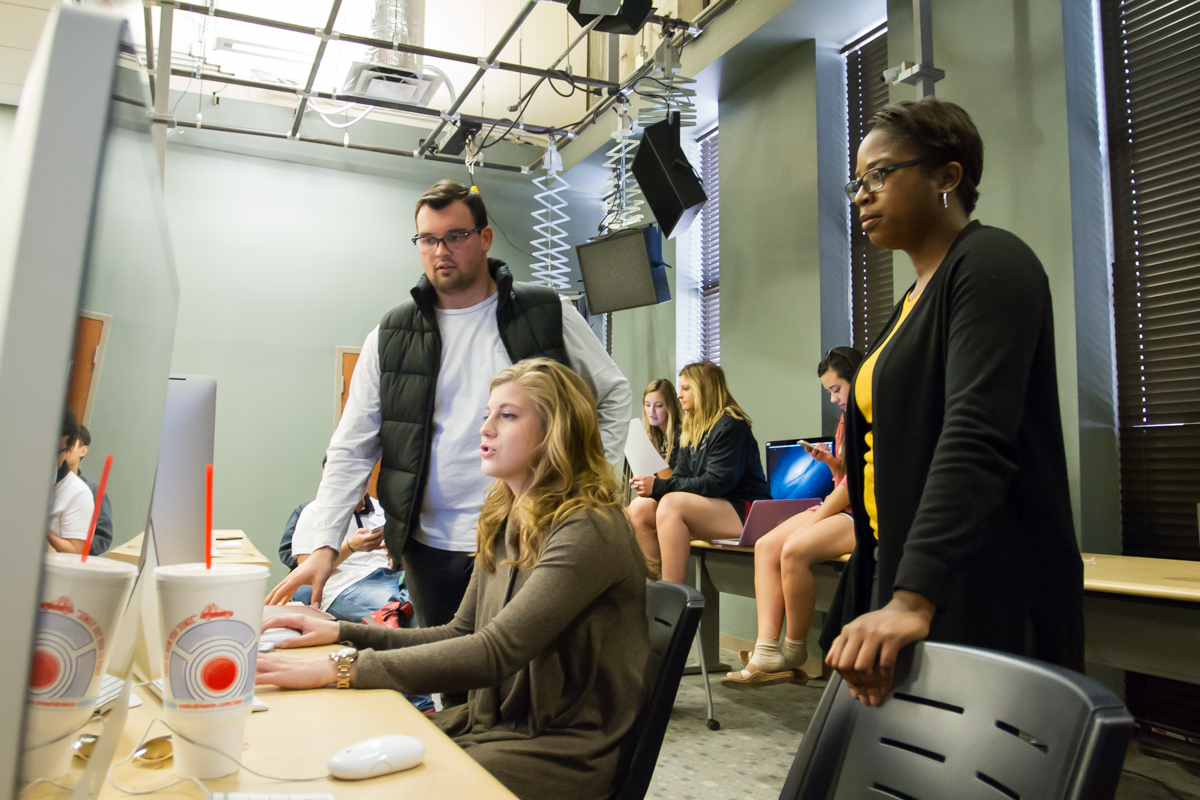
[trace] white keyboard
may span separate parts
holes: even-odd
[[[252,712],[269,711],[269,704],[254,695],[252,705]],[[162,679],[155,679],[149,685],[152,690],[161,700],[163,696]]]
[[[96,706],[96,713],[106,713],[118,698],[125,683],[124,679],[107,674],[102,677],[101,687],[98,694]],[[142,700],[135,694],[131,693],[129,699],[129,708],[136,708],[142,704]]]
[[[210,793],[210,800],[334,800],[334,795],[327,793],[297,794],[236,793]]]

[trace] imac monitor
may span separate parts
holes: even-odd
[[[194,375],[171,375],[169,379],[150,514],[150,529],[159,565],[204,562],[205,496],[204,492],[206,465],[213,462],[217,383],[213,377]]]
[[[834,488],[833,476],[829,467],[811,456],[803,445],[797,444],[795,439],[768,442],[766,446],[767,463],[766,473],[772,499],[798,499],[811,498],[824,499]],[[808,442],[826,444],[833,450],[833,439],[829,437],[807,438]]]
[[[111,499],[114,544],[121,545],[145,529],[152,491],[173,345],[179,293],[159,175],[151,142],[148,79],[132,48],[125,21],[109,12],[62,4],[50,14],[29,68],[8,149],[6,179],[0,186],[0,454],[0,508],[4,509],[5,552],[0,561],[0,585],[5,586],[5,645],[0,652],[0,720],[0,794],[17,797],[30,664],[62,416],[74,378],[69,372],[78,321],[89,314],[106,326],[103,350],[81,354],[96,364],[85,392],[92,445],[81,469],[97,482],[107,454],[114,458],[106,495]]]

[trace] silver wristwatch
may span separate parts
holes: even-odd
[[[357,661],[358,651],[355,647],[346,646],[330,652],[330,658],[335,665],[337,674],[336,689],[350,689],[350,676],[352,665]]]

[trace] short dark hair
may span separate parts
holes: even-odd
[[[488,223],[486,208],[477,187],[468,187],[451,180],[441,180],[427,189],[417,201],[414,217],[425,205],[437,211],[443,209],[455,202],[463,202],[470,210],[476,228],[485,228]]]
[[[74,412],[68,408],[63,411],[61,431],[60,436],[66,437],[66,441],[63,450],[70,450],[79,439],[79,422]]]
[[[940,166],[957,161],[963,168],[962,178],[955,192],[968,215],[973,211],[979,196],[978,188],[983,170],[983,142],[972,120],[965,110],[956,104],[929,96],[917,101],[901,101],[881,109],[868,121],[868,130],[881,130],[887,135],[907,142],[917,150],[919,157],[929,159],[933,166]]]
[[[819,378],[832,368],[843,380],[848,381],[852,380],[863,358],[859,351],[851,347],[843,346],[830,349],[818,365],[817,373]]]
[[[80,423],[79,428],[78,439],[79,443],[86,447],[90,447],[92,439],[89,429],[84,425]]]

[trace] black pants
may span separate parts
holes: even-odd
[[[474,557],[472,553],[443,550],[430,547],[410,538],[406,545],[401,559],[405,574],[405,581],[419,626],[425,628],[441,626],[450,622],[456,614],[467,589],[474,566]],[[467,699],[466,693],[442,693],[443,707],[464,704]]]

